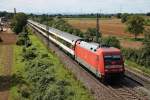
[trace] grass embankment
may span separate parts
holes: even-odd
[[[21,62],[22,56],[21,58],[22,47],[21,47],[14,45],[14,51],[13,58],[13,62],[12,73],[10,74],[15,75],[16,75],[20,73],[24,74],[24,69],[25,63]],[[19,99],[19,95],[18,91],[19,85],[16,85],[12,87],[10,91],[9,98],[9,100],[12,100]],[[11,84],[13,84],[12,82]]]
[[[67,90],[71,90],[73,95],[68,98],[70,100],[92,100],[93,98],[90,94],[80,82],[76,80],[72,74],[66,69],[65,69],[64,65],[60,62],[59,58],[54,54],[48,51],[42,42],[40,41],[39,40],[35,35],[29,35],[30,39],[31,39],[32,43],[36,48],[37,46],[37,49],[39,53],[47,53],[51,63],[53,64],[55,72],[55,76],[56,80],[68,79],[67,80],[67,82],[70,84],[67,86]],[[14,63],[12,71],[12,74],[14,74],[23,76],[27,76],[25,70],[25,62],[22,61],[22,55],[21,57],[22,51],[22,47],[20,46],[16,46],[15,44],[14,49]],[[20,98],[20,93],[17,91],[19,90],[21,85],[19,85],[21,84],[17,85],[12,88],[11,87],[10,98],[12,100],[19,100]],[[51,90],[53,88],[52,86],[54,85],[49,84]],[[30,83],[28,83],[29,85],[30,86]],[[31,89],[32,87],[32,86],[30,87]],[[27,80],[22,80],[25,81]]]
[[[141,66],[132,61],[128,60],[126,60],[125,63],[129,69],[131,69],[135,71],[143,74],[147,76],[150,76],[150,68],[146,68],[145,66]]]

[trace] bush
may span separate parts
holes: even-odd
[[[113,47],[120,48],[120,42],[117,38],[113,36],[108,36],[110,37],[102,38],[102,42],[101,40],[102,44],[103,44]]]
[[[38,56],[38,52],[37,54],[36,49],[37,48],[31,47],[27,48],[23,48],[22,52],[23,60],[24,62],[24,60],[27,61],[32,60]]]
[[[44,55],[44,56],[41,56],[36,57],[35,59],[28,62],[27,62],[25,70],[27,74],[26,75],[26,79],[33,85],[32,89],[32,93],[31,98],[36,99],[44,100],[43,97],[44,99],[47,94],[47,92],[46,91],[50,88],[48,87],[56,82],[55,77],[53,65],[47,57],[47,56],[46,55],[45,53]],[[49,99],[52,98],[51,96]],[[46,57],[43,57],[45,56],[46,56]]]
[[[148,29],[144,31],[144,42],[143,40],[144,48],[142,48],[148,51],[146,52],[150,52],[150,29]]]
[[[19,91],[21,94],[21,96],[25,98],[29,98],[29,97],[31,93],[31,91],[28,86],[24,85],[22,85]]]
[[[124,48],[123,47],[122,52],[126,59],[130,60],[137,63],[138,64],[143,66],[148,67],[150,66],[150,60],[149,62],[150,57],[150,53],[149,53],[144,49],[138,49],[140,50],[132,49],[128,49],[130,48],[126,49]]]
[[[20,46],[25,45],[26,37],[25,39],[24,35],[20,34],[17,39],[17,40],[16,44]]]
[[[26,35],[28,34],[24,34],[22,33],[20,34],[19,34],[16,44],[20,46],[25,46],[26,45],[28,47],[32,45],[32,44],[28,36]]]

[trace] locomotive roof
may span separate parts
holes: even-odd
[[[92,42],[88,42],[82,41],[80,42],[80,46],[89,50],[93,52],[97,51],[98,49],[103,52],[103,51],[108,52],[116,52],[121,51],[119,49],[112,47],[104,46],[100,46],[100,44]]]
[[[98,47],[99,49],[99,44],[98,43],[90,42],[81,41],[80,44],[80,46],[87,49],[91,51],[96,51],[97,49]]]

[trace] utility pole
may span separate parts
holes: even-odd
[[[99,33],[99,14],[97,12],[96,18],[97,16],[96,25],[96,41],[98,44],[98,39],[100,34]]]
[[[16,8],[14,8],[14,15],[16,15]]]

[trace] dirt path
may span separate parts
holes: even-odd
[[[7,32],[0,33],[0,35],[3,41],[0,45],[0,100],[8,100],[9,94],[10,85],[11,73],[11,69],[13,61],[13,44],[14,44],[16,40],[16,36],[10,32],[6,31]]]

